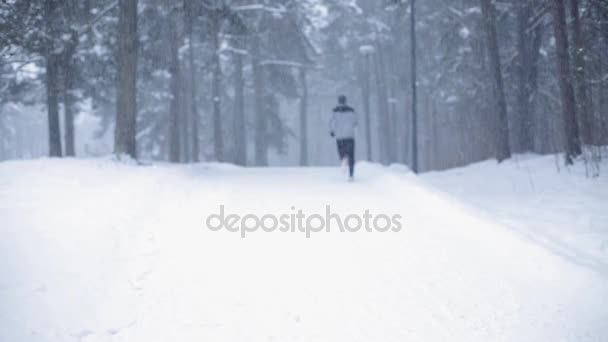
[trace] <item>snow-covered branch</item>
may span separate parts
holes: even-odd
[[[226,45],[220,49],[220,53],[225,52],[231,52],[235,54],[245,55],[249,55],[249,53],[247,50],[243,49],[236,48],[232,46],[228,45]]]
[[[600,84],[608,81],[608,74],[605,74],[604,76],[599,79],[593,80],[588,81],[588,84]]]
[[[280,5],[276,7],[264,5],[265,4],[250,4],[252,5],[247,5],[235,6],[231,7],[232,10],[236,12],[245,11],[264,11],[269,12],[275,14],[283,14],[287,12],[287,10],[284,6]]]
[[[305,68],[316,68],[314,65],[306,64],[298,62],[285,60],[264,60],[259,63],[262,65],[267,65],[284,66],[288,67]]]
[[[119,1],[115,0],[103,9],[88,23],[82,27],[77,30],[78,37],[84,34],[94,27],[99,21],[114,9],[118,7]]]

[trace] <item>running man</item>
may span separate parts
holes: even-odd
[[[330,136],[336,139],[339,157],[343,164],[348,164],[349,172],[349,180],[353,180],[354,175],[355,157],[355,135],[358,122],[356,113],[354,109],[347,105],[347,97],[341,94],[338,99],[339,105],[333,109],[333,113],[330,122]]]

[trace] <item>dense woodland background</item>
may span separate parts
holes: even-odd
[[[346,94],[360,116],[357,158],[384,163],[406,163],[416,171],[450,168],[489,158],[504,160],[520,152],[563,153],[566,164],[576,160],[597,161],[608,142],[608,0],[595,0],[261,0],[1,0],[0,5],[0,160],[35,157],[43,153],[56,157],[80,155],[125,154],[143,160],[164,160],[175,162],[221,161],[245,165],[335,165],[335,148],[328,134],[327,123],[338,94]]]

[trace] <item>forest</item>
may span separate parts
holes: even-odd
[[[213,161],[249,166],[298,166],[332,165],[335,152],[326,126],[338,95],[345,94],[358,115],[357,158],[383,164],[402,163],[416,172],[447,169],[487,159],[502,161],[521,153],[560,154],[560,163],[598,163],[608,143],[608,0],[591,0],[117,0],[1,0],[0,5],[0,160],[41,157],[83,157],[113,154],[144,160],[190,163]]]
[[[608,0],[0,0],[0,342],[231,342],[383,342],[400,341],[608,342],[608,65]]]

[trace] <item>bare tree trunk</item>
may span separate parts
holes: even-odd
[[[73,75],[73,63],[70,58],[64,65],[64,83],[63,92],[64,114],[64,126],[65,130],[64,134],[65,148],[65,156],[75,156],[75,139],[74,116],[74,105],[73,82],[74,84]]]
[[[414,173],[419,173],[419,158],[418,153],[419,149],[418,144],[418,122],[417,101],[418,103],[417,94],[417,46],[416,23],[415,0],[411,0],[410,18],[411,50],[411,77],[412,103],[412,162],[411,166]]]
[[[63,75],[63,85],[62,89],[63,93],[64,115],[64,130],[65,156],[75,156],[75,142],[74,109],[75,102],[74,87],[76,68],[76,61],[74,57],[79,41],[78,33],[72,28],[69,41],[64,41],[64,48],[62,53],[61,72]],[[77,6],[74,1],[65,1],[64,4],[65,7],[64,12],[66,16],[66,20],[71,23],[81,18],[74,18],[78,15]],[[82,13],[85,18],[88,13]]]
[[[0,106],[0,161],[6,160],[7,158],[7,144],[9,139],[9,133],[5,128],[5,124],[3,119],[2,106]]]
[[[600,59],[600,74],[603,79],[601,81],[599,85],[599,113],[598,113],[600,122],[598,138],[600,145],[604,145],[608,144],[608,110],[605,109],[608,108],[608,80],[604,78],[608,76],[608,61],[605,59]],[[600,26],[602,32],[601,45],[601,51],[603,51],[604,55],[608,55],[608,17]]]
[[[527,83],[529,87],[529,91],[530,97],[528,101],[528,112],[531,117],[530,122],[531,128],[530,128],[533,147],[536,147],[535,136],[539,136],[539,132],[545,131],[544,127],[537,125],[538,121],[537,105],[538,97],[538,90],[539,64],[541,55],[540,50],[542,44],[544,32],[544,28],[541,24],[534,29],[534,33],[532,39],[532,47],[528,52],[529,66],[528,79]]]
[[[572,18],[572,35],[574,50],[573,56],[574,60],[574,77],[576,90],[575,92],[577,115],[581,137],[583,143],[589,145],[594,143],[591,124],[593,110],[591,103],[590,93],[587,86],[586,79],[586,64],[585,60],[586,50],[586,46],[581,29],[581,21],[579,11],[579,0],[570,0],[570,11]]]
[[[516,141],[513,147],[519,152],[533,151],[532,125],[532,118],[531,101],[532,91],[530,81],[530,75],[532,66],[530,36],[528,32],[529,26],[529,20],[531,13],[530,0],[518,0],[517,9],[517,20],[518,24],[517,43],[518,58],[517,69],[518,78],[517,101],[518,114],[513,116],[516,118],[514,127],[516,131]]]
[[[378,108],[378,116],[379,120],[378,131],[378,135],[380,151],[380,162],[385,165],[387,165],[392,162],[391,148],[390,143],[390,123],[386,82],[384,74],[385,70],[383,66],[383,57],[381,53],[381,47],[378,43],[377,48],[375,66]]]
[[[247,162],[246,130],[244,94],[244,83],[243,68],[244,70],[243,55],[239,52],[234,54],[235,71],[234,75],[235,101],[234,137],[235,141],[235,164],[245,166]]]
[[[222,73],[221,69],[219,52],[220,48],[220,19],[217,13],[214,13],[212,17],[212,42],[214,51],[213,52],[213,78],[212,82],[213,122],[214,144],[214,151],[216,160],[220,162],[224,162],[224,150],[222,124],[221,109],[221,73]]]
[[[556,40],[558,71],[565,132],[565,138],[566,144],[565,148],[566,156],[566,164],[573,164],[573,158],[581,154],[581,150],[578,126],[577,126],[575,98],[571,75],[566,24],[565,8],[563,0],[552,0],[552,8],[554,35]]]
[[[490,68],[493,84],[493,91],[497,108],[498,116],[493,122],[496,129],[496,137],[495,141],[496,155],[497,160],[501,162],[511,157],[509,137],[509,132],[506,99],[504,89],[504,85],[501,68],[500,53],[497,39],[496,22],[496,15],[494,6],[491,0],[481,0],[483,22],[486,38]]]
[[[47,58],[47,77],[46,81],[47,95],[48,125],[49,129],[49,155],[52,157],[62,157],[62,147],[60,127],[58,94],[59,94],[58,55],[49,55]]]
[[[178,34],[177,29],[176,15],[175,12],[170,14],[169,33],[170,59],[169,73],[171,78],[170,85],[172,98],[170,104],[169,146],[169,161],[175,163],[181,162],[181,142],[180,127],[181,95],[181,79],[180,74]]]
[[[6,131],[4,129],[2,121],[2,116],[0,112],[0,161],[3,161],[8,159],[7,154],[7,145],[8,135]],[[1,107],[0,110],[1,112]]]
[[[399,162],[399,156],[400,144],[404,143],[400,139],[399,121],[398,114],[397,87],[394,86],[392,81],[388,81],[388,88],[389,95],[388,104],[389,110],[390,134],[391,158],[391,162],[394,163]]]
[[[115,140],[115,154],[127,154],[133,158],[137,158],[136,134],[137,130],[137,101],[136,97],[137,93],[137,59],[138,55],[137,28],[137,10],[138,0],[119,0],[118,47],[117,74],[117,90]]]
[[[400,70],[401,66],[398,62],[402,60],[402,51],[395,45],[389,45],[386,52],[387,72],[387,84],[389,92],[389,99],[388,101],[390,113],[390,128],[393,162],[408,162],[402,159],[404,153],[403,148],[407,145],[405,140],[411,137],[405,133],[403,122],[405,119],[405,115],[400,115],[400,109],[406,110],[400,107],[400,93],[402,92],[399,81],[401,76],[396,70]],[[401,15],[398,19],[401,20]]]
[[[263,68],[260,64],[260,59],[259,38],[255,33],[252,39],[252,69],[254,85],[255,118],[255,166],[268,166],[267,150],[268,148],[267,137],[267,117],[264,108],[264,72]]]
[[[185,0],[184,4],[186,11],[188,42],[189,69],[190,73],[189,77],[190,95],[190,112],[192,124],[190,128],[191,160],[196,163],[200,161],[200,152],[199,129],[200,121],[197,103],[197,86],[195,74],[196,74],[196,69],[194,59],[194,36],[193,32],[194,20],[194,10],[193,1]]]
[[[85,23],[89,23],[92,19],[94,17],[94,13],[92,13],[92,4],[93,0],[84,0],[83,6],[82,9],[82,19]],[[88,30],[86,34],[87,36],[87,41],[89,46],[93,46],[92,45],[95,41],[95,31],[93,30]]]
[[[62,148],[60,128],[59,109],[59,76],[60,56],[55,52],[56,48],[57,33],[56,20],[59,3],[57,0],[46,0],[44,9],[46,32],[47,37],[45,54],[46,60],[46,87],[47,105],[48,123],[49,155],[52,157],[62,157]]]
[[[438,122],[436,112],[436,107],[434,94],[431,92],[429,99],[429,107],[430,134],[430,145],[429,149],[431,154],[429,157],[429,170],[436,170],[440,167],[439,162],[439,156],[440,148],[438,132]]]
[[[188,104],[190,100],[190,95],[188,83],[184,67],[180,62],[179,75],[179,92],[180,97],[179,110],[180,148],[181,146],[180,155],[180,161],[184,163],[189,163],[191,160],[191,145],[190,130],[192,125],[190,112]]]
[[[305,68],[300,68],[299,73],[300,83],[301,87],[300,108],[300,166],[308,166],[308,117],[308,94],[307,73]]]
[[[362,74],[361,86],[363,107],[364,115],[365,133],[366,147],[366,156],[368,161],[372,162],[372,149],[371,126],[371,112],[370,108],[371,78],[370,76],[371,72],[371,52],[363,52],[363,60],[364,64]]]

